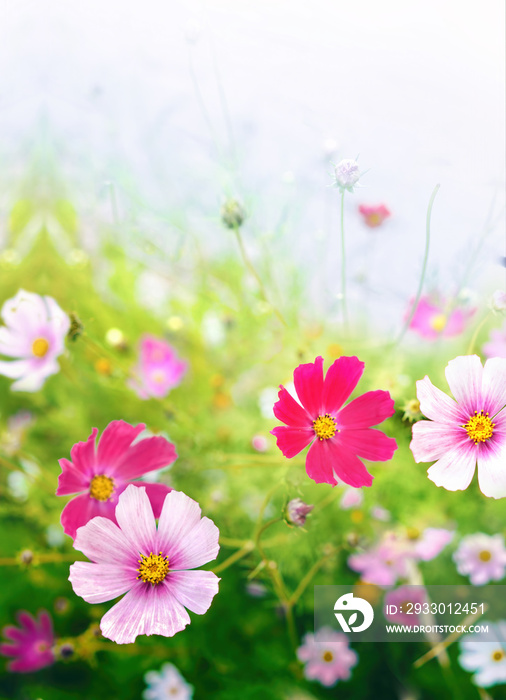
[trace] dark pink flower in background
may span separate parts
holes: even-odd
[[[53,649],[55,641],[51,617],[47,611],[41,610],[36,618],[25,611],[18,612],[17,617],[20,627],[8,626],[3,628],[2,633],[9,642],[0,644],[0,654],[7,657],[12,657],[13,660],[9,662],[7,667],[9,671],[24,673],[33,672],[53,664],[55,660]]]
[[[306,457],[306,473],[317,483],[327,483],[333,485],[344,483],[354,487],[371,486],[373,478],[359,457],[372,461],[389,461],[397,448],[396,441],[380,431],[371,428],[394,414],[394,402],[387,391],[378,390],[365,393],[344,406],[343,405],[358,384],[365,366],[357,357],[339,357],[328,370],[325,379],[323,375],[323,357],[317,357],[314,363],[299,365],[294,372],[295,390],[301,403],[297,402],[284,387],[280,386],[279,399],[274,406],[274,413],[285,425],[274,428],[271,432],[276,438],[278,446],[286,458],[292,458],[309,445],[311,446]]]
[[[61,523],[66,534],[74,538],[77,530],[95,516],[102,516],[115,521],[115,510],[119,496],[130,483],[145,487],[156,517],[159,517],[164,498],[171,489],[163,484],[132,480],[171,464],[177,457],[174,445],[161,435],[134,441],[145,428],[144,424],[133,426],[121,420],[110,422],[103,432],[97,447],[96,442],[98,431],[95,427],[87,441],[76,443],[71,450],[71,461],[64,459],[58,460],[62,469],[56,495],[62,496],[80,493],[66,505],[61,514]]]
[[[385,598],[385,616],[387,620],[410,627],[421,623],[424,619],[420,616],[423,611],[423,606],[429,602],[427,596],[425,589],[421,586],[402,586],[386,593]]]
[[[464,331],[467,322],[475,312],[475,309],[452,307],[443,300],[435,300],[428,296],[423,296],[420,299],[409,327],[427,340],[436,340],[440,337],[452,337],[460,334]],[[413,299],[406,314],[407,319],[412,309]]]
[[[134,370],[135,378],[129,381],[130,387],[135,390],[141,399],[156,398],[163,398],[174,388],[179,385],[187,369],[187,363],[179,359],[173,347],[165,341],[150,335],[144,335],[140,342],[139,361]]]
[[[381,204],[382,205],[360,205],[358,209],[363,218],[364,223],[371,228],[375,228],[382,225],[385,220],[391,216],[391,213],[385,205]]]
[[[182,492],[172,491],[165,498],[157,526],[154,513],[145,489],[130,485],[120,497],[116,509],[116,524],[106,518],[96,517],[78,530],[73,546],[88,557],[92,562],[78,561],[71,566],[69,579],[76,594],[89,603],[102,603],[124,595],[102,618],[100,626],[103,635],[119,644],[133,643],[138,635],[160,635],[170,637],[185,628],[191,622],[186,608],[201,616],[208,610],[218,590],[219,579],[213,572],[195,569],[215,559],[219,550],[219,530],[209,518],[201,516],[201,509],[197,503]]]

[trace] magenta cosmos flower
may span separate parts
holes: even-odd
[[[382,390],[367,392],[343,407],[344,403],[353,391],[362,375],[365,365],[355,357],[341,357],[334,362],[323,378],[323,357],[317,357],[314,363],[299,365],[294,372],[295,389],[301,404],[296,401],[284,387],[280,386],[279,399],[274,406],[274,415],[286,425],[274,428],[271,432],[277,439],[277,444],[285,457],[292,458],[311,444],[306,460],[307,475],[316,482],[334,485],[342,482],[354,487],[371,486],[373,478],[359,458],[374,461],[386,461],[391,459],[397,447],[396,441],[371,427],[380,423],[394,414],[394,403],[388,392]]]
[[[55,660],[53,649],[55,641],[51,617],[47,611],[41,610],[38,614],[38,619],[31,616],[27,611],[21,611],[16,614],[20,627],[10,626],[3,627],[2,633],[10,642],[0,644],[0,655],[14,658],[7,665],[9,671],[25,673],[33,672],[53,664]]]
[[[209,608],[218,588],[219,579],[212,571],[192,570],[215,559],[219,550],[219,530],[208,517],[201,518],[201,509],[197,503],[181,492],[171,491],[165,498],[157,526],[154,513],[145,489],[131,485],[120,495],[115,513],[117,524],[103,517],[95,517],[78,530],[73,546],[85,554],[92,562],[77,562],[71,566],[69,579],[76,594],[89,603],[102,603],[127,594],[102,617],[100,627],[103,635],[120,644],[135,642],[136,636],[157,634],[170,637],[185,628],[191,621],[186,608],[197,614],[204,614]]]
[[[314,634],[309,633],[304,636],[303,643],[297,650],[298,659],[305,664],[304,673],[305,677],[310,680],[316,680],[326,687],[334,686],[340,680],[348,680],[351,676],[351,669],[358,663],[358,657],[355,651],[349,648],[348,640],[345,634],[333,631],[329,628],[322,628]]]
[[[57,373],[60,369],[56,358],[64,352],[65,340],[70,324],[68,316],[63,312],[54,299],[48,296],[43,297],[20,289],[15,297],[5,302],[0,313],[6,326],[0,327],[0,354],[13,358],[13,361],[0,361],[0,374],[16,380],[10,388],[14,391],[36,392],[41,388],[48,376]]]
[[[423,606],[429,602],[427,596],[426,592],[423,586],[413,586],[402,586],[386,593],[385,598],[385,617],[390,621],[409,626],[419,625],[422,621],[414,606]],[[423,610],[423,607],[418,607],[418,610]]]
[[[385,205],[381,204],[382,205],[359,205],[359,213],[362,215],[364,222],[368,227],[373,228],[381,226],[384,221],[391,216],[391,213]]]
[[[145,335],[141,340],[139,354],[139,362],[134,370],[135,378],[129,383],[141,399],[156,398],[163,398],[174,388],[179,385],[187,369],[187,363],[179,359],[171,345],[163,340],[150,335]]]
[[[160,435],[135,441],[138,436],[145,428],[144,424],[133,426],[121,420],[110,422],[103,432],[97,447],[96,442],[98,431],[95,427],[87,441],[76,443],[71,450],[71,461],[64,459],[58,460],[63,472],[60,475],[56,495],[63,496],[78,493],[80,494],[66,504],[61,515],[61,523],[66,534],[74,538],[77,530],[95,516],[102,516],[115,521],[115,510],[119,496],[133,479],[171,464],[177,457],[174,445]],[[135,486],[142,486],[146,488],[156,517],[159,517],[164,499],[170,489],[162,483],[133,482]]]
[[[437,485],[453,491],[466,489],[472,480],[477,463],[479,487],[484,495],[496,498],[506,497],[506,386],[506,358],[490,358],[483,367],[478,355],[458,357],[448,363],[445,371],[447,380],[456,402],[435,387],[427,376],[417,382],[417,393],[422,413],[431,420],[416,422],[413,427],[413,438],[410,446],[416,462],[435,462],[428,471],[429,478]]]
[[[419,301],[414,315],[410,323],[410,329],[416,332],[427,340],[436,340],[440,337],[452,337],[460,334],[464,331],[467,320],[474,314],[475,309],[469,309],[455,308],[451,309],[450,305],[442,300],[435,300],[428,296],[423,296]],[[412,301],[408,310],[407,315],[411,312]]]

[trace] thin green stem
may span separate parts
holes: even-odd
[[[297,603],[311,581],[318,571],[329,558],[335,555],[340,551],[336,549],[325,555],[313,565],[300,582],[290,599],[290,605],[293,606]]]
[[[347,329],[348,326],[348,315],[346,293],[346,257],[345,240],[344,217],[344,202],[345,190],[343,189],[341,193],[341,209],[340,218],[341,240],[341,298],[343,317],[344,324]]]
[[[231,555],[224,561],[212,570],[216,574],[220,572],[225,570],[238,561],[253,551],[255,547],[255,543],[252,541],[247,541],[241,548]]]
[[[394,344],[399,344],[410,326],[419,303],[421,297],[426,275],[430,244],[430,229],[432,209],[435,198],[440,187],[438,183],[434,189],[430,198],[427,211],[426,220],[426,242],[421,275],[414,303],[403,327],[399,335]]]
[[[492,312],[489,312],[482,320],[477,326],[469,343],[466,354],[469,355],[473,354],[473,351],[479,334],[481,330],[489,319]]]

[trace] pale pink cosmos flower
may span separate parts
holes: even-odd
[[[212,571],[193,570],[215,559],[219,550],[219,530],[208,517],[201,517],[201,509],[196,502],[181,492],[171,491],[165,498],[157,526],[154,514],[145,488],[129,485],[119,498],[115,514],[117,524],[103,517],[95,517],[77,531],[74,547],[85,554],[92,562],[79,561],[71,565],[69,578],[75,593],[89,603],[102,603],[124,595],[102,618],[100,628],[104,636],[119,644],[133,643],[138,635],[160,635],[170,637],[182,630],[191,622],[186,608],[197,614],[204,614],[209,608],[218,588],[219,579]]]
[[[383,422],[395,412],[393,400],[388,392],[380,390],[367,392],[344,406],[345,402],[356,387],[363,373],[365,364],[356,357],[340,357],[329,368],[324,379],[323,372],[323,357],[318,356],[313,363],[301,364],[294,370],[294,385],[300,403],[281,385],[278,397],[273,409],[276,417],[285,424],[274,428],[271,432],[276,438],[277,445],[286,458],[292,458],[310,444],[306,459],[306,473],[317,483],[327,483],[333,486],[342,482],[354,487],[371,486],[373,478],[360,458],[372,461],[389,461],[397,448],[396,440],[371,427]]]
[[[134,389],[141,399],[156,398],[163,398],[174,388],[179,385],[187,369],[187,363],[179,359],[173,347],[165,341],[150,335],[144,335],[140,341],[139,361],[134,370],[134,379],[129,381],[129,386]]]
[[[454,531],[449,530],[442,528],[427,528],[421,532],[414,528],[408,528],[406,547],[411,556],[415,559],[423,561],[430,561],[440,554],[443,549],[451,542],[454,536]]]
[[[170,663],[165,663],[161,668],[160,672],[152,671],[147,672],[144,677],[148,687],[143,693],[144,700],[191,700],[193,697],[193,687],[187,683],[176,667]]]
[[[0,644],[0,655],[14,658],[7,665],[8,671],[26,673],[33,672],[53,664],[55,660],[53,649],[55,641],[51,617],[47,611],[41,610],[36,618],[25,611],[18,612],[17,617],[20,627],[10,626],[3,627],[2,633],[10,642]]]
[[[264,453],[268,449],[269,443],[267,439],[264,435],[258,434],[252,437],[251,442],[252,446],[256,451]]]
[[[483,345],[483,353],[488,358],[497,357],[506,358],[506,323],[502,328],[491,330],[488,342]]]
[[[363,218],[364,222],[368,227],[373,228],[381,226],[384,221],[391,216],[391,213],[385,205],[381,204],[382,205],[360,205],[358,209]]]
[[[76,443],[70,451],[71,461],[63,458],[58,461],[63,471],[60,475],[56,495],[63,496],[77,493],[80,494],[67,503],[61,514],[61,523],[66,534],[74,539],[77,529],[96,516],[102,516],[115,521],[115,510],[120,495],[131,482],[136,486],[143,486],[146,490],[154,510],[155,516],[159,517],[165,496],[171,489],[161,483],[150,483],[142,481],[132,481],[151,471],[157,470],[174,462],[177,457],[174,445],[160,435],[136,440],[145,428],[144,424],[133,426],[121,420],[110,422],[103,432],[97,447],[96,442],[98,431],[95,427],[87,441]]]
[[[316,680],[326,687],[332,687],[340,680],[348,680],[351,676],[351,669],[358,663],[358,656],[356,652],[349,648],[349,643],[345,634],[336,632],[329,628],[322,628],[314,634],[308,633],[303,637],[303,643],[297,650],[297,658],[305,664],[304,675],[308,680]]]
[[[16,380],[11,386],[11,390],[33,392],[38,391],[49,376],[58,372],[60,368],[56,358],[64,352],[66,336],[70,326],[70,320],[53,298],[19,290],[16,296],[4,303],[0,313],[5,325],[0,327],[0,354],[13,358],[13,361],[0,361],[0,374]]]
[[[362,489],[358,488],[348,487],[344,492],[341,498],[340,503],[340,507],[345,510],[361,506],[364,498]]]
[[[459,547],[454,553],[453,557],[459,573],[469,577],[472,585],[483,585],[491,581],[498,581],[504,578],[506,571],[506,549],[502,535],[496,534],[491,536],[481,533],[477,533],[462,538]]]
[[[447,380],[456,402],[435,387],[427,376],[417,382],[417,393],[422,413],[431,420],[422,420],[413,425],[413,437],[410,447],[416,462],[436,462],[428,469],[428,476],[437,485],[452,491],[467,489],[471,481],[478,463],[478,481],[482,493],[489,497],[500,498],[506,496],[506,410],[506,358],[490,358],[483,367],[478,355],[458,357],[448,363],[445,371]]]
[[[404,543],[398,539],[394,533],[386,533],[378,543],[365,552],[351,555],[348,559],[348,566],[353,570],[361,574],[361,579],[365,582],[386,587],[394,585],[399,578],[404,578],[408,576],[408,561],[409,557]]]
[[[476,309],[452,308],[443,300],[438,300],[434,299],[429,296],[421,296],[414,315],[410,323],[410,329],[416,332],[427,340],[436,340],[441,337],[452,337],[460,334],[464,331],[467,320],[474,314]],[[413,302],[412,300],[406,315],[407,317],[411,312]]]
[[[386,593],[384,602],[385,606],[385,616],[389,621],[408,626],[412,626],[420,624],[421,620],[420,616],[416,612],[415,605],[424,605],[428,600],[425,589],[421,586],[401,586]]]

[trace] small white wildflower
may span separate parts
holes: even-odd
[[[502,290],[496,290],[492,296],[489,305],[492,310],[497,313],[506,313],[506,292]]]
[[[341,191],[349,190],[348,191],[353,193],[353,189],[357,184],[361,175],[358,163],[352,159],[342,159],[335,167],[335,183]]]

